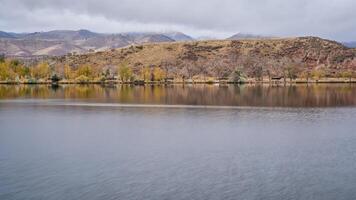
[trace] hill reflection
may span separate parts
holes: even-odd
[[[206,85],[179,85],[157,86],[141,86],[119,85],[108,86],[100,85],[64,85],[56,87],[45,85],[0,85],[0,99],[60,99],[77,101],[107,103],[152,104],[183,105],[210,105],[233,106],[261,106],[270,107],[274,106],[281,107],[323,107],[346,106],[356,106],[356,85],[346,84],[320,84],[318,85],[298,85],[286,86],[254,85],[230,85],[226,86]]]

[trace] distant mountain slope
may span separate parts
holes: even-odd
[[[172,39],[176,41],[193,41],[194,39],[190,36],[180,32],[165,32],[167,33],[163,33],[163,34]]]
[[[171,42],[185,40],[191,40],[191,37],[179,32],[163,34],[164,33],[133,33],[111,34],[96,33],[86,30],[79,30],[75,31],[71,30],[53,30],[55,31],[28,33],[11,33],[0,31],[0,53],[4,53],[8,56],[24,56],[47,55],[56,56],[74,52],[79,53],[83,53],[91,51],[101,51],[113,48],[118,48],[127,46],[133,44]]]
[[[14,38],[16,37],[11,34],[6,32],[0,31],[0,38]]]
[[[139,36],[133,39],[135,40],[132,40],[136,43],[151,43],[168,42],[174,42],[175,40],[165,35],[161,34],[143,34]]]
[[[67,54],[68,52],[72,52],[83,53],[87,50],[80,47],[67,42],[65,42],[60,44],[59,44],[45,48],[35,52],[33,55],[39,56],[42,55],[51,55],[58,56]]]
[[[274,37],[268,36],[258,35],[246,33],[238,33],[226,39],[229,40],[236,40],[251,39],[270,39]]]
[[[343,42],[343,46],[344,45],[350,48],[356,48],[356,41],[352,42]]]
[[[69,41],[74,40],[81,40],[99,36],[99,34],[91,32],[87,30],[80,30],[76,31],[66,30],[54,30],[56,31],[42,32],[37,32],[23,35],[19,38],[26,39],[46,40],[65,40]]]

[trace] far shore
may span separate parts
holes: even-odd
[[[285,80],[272,80],[266,79],[260,80],[250,79],[236,82],[232,81],[224,80],[189,80],[181,81],[183,80],[173,81],[124,81],[126,82],[116,80],[96,81],[88,81],[82,82],[78,81],[64,80],[54,82],[50,80],[46,81],[35,81],[30,82],[26,81],[0,81],[0,84],[7,85],[16,85],[21,84],[34,85],[38,84],[49,85],[60,85],[83,84],[111,84],[144,85],[154,85],[185,84],[226,84],[230,85],[247,84],[260,84],[281,85],[304,84],[322,84],[329,83],[327,84],[339,83],[337,84],[344,83],[356,83],[356,78],[348,79],[350,78],[325,78],[318,80],[311,79],[307,80],[305,79]]]

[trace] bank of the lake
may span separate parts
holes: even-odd
[[[123,84],[146,85],[155,85],[178,84],[236,84],[269,84],[282,85],[289,84],[287,85],[298,84],[311,84],[326,83],[330,84],[337,83],[356,83],[356,78],[324,78],[316,80],[317,79],[292,79],[294,80],[280,78],[276,79],[268,79],[266,78],[261,80],[251,79],[247,79],[239,81],[233,81],[225,79],[226,80],[219,80],[215,79],[205,80],[198,79],[198,80],[191,79],[183,80],[177,80],[153,81],[145,81],[141,80],[129,81],[111,80],[97,81],[99,80],[91,81],[61,80],[57,81],[47,80],[32,80],[4,81],[0,81],[0,84]]]

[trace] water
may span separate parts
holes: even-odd
[[[355,86],[347,85],[296,86],[292,88],[259,86],[227,87],[210,86],[168,87],[125,87],[71,86],[56,88],[45,86],[0,86],[0,199],[145,199],[278,199],[322,199],[356,199],[356,117]]]

